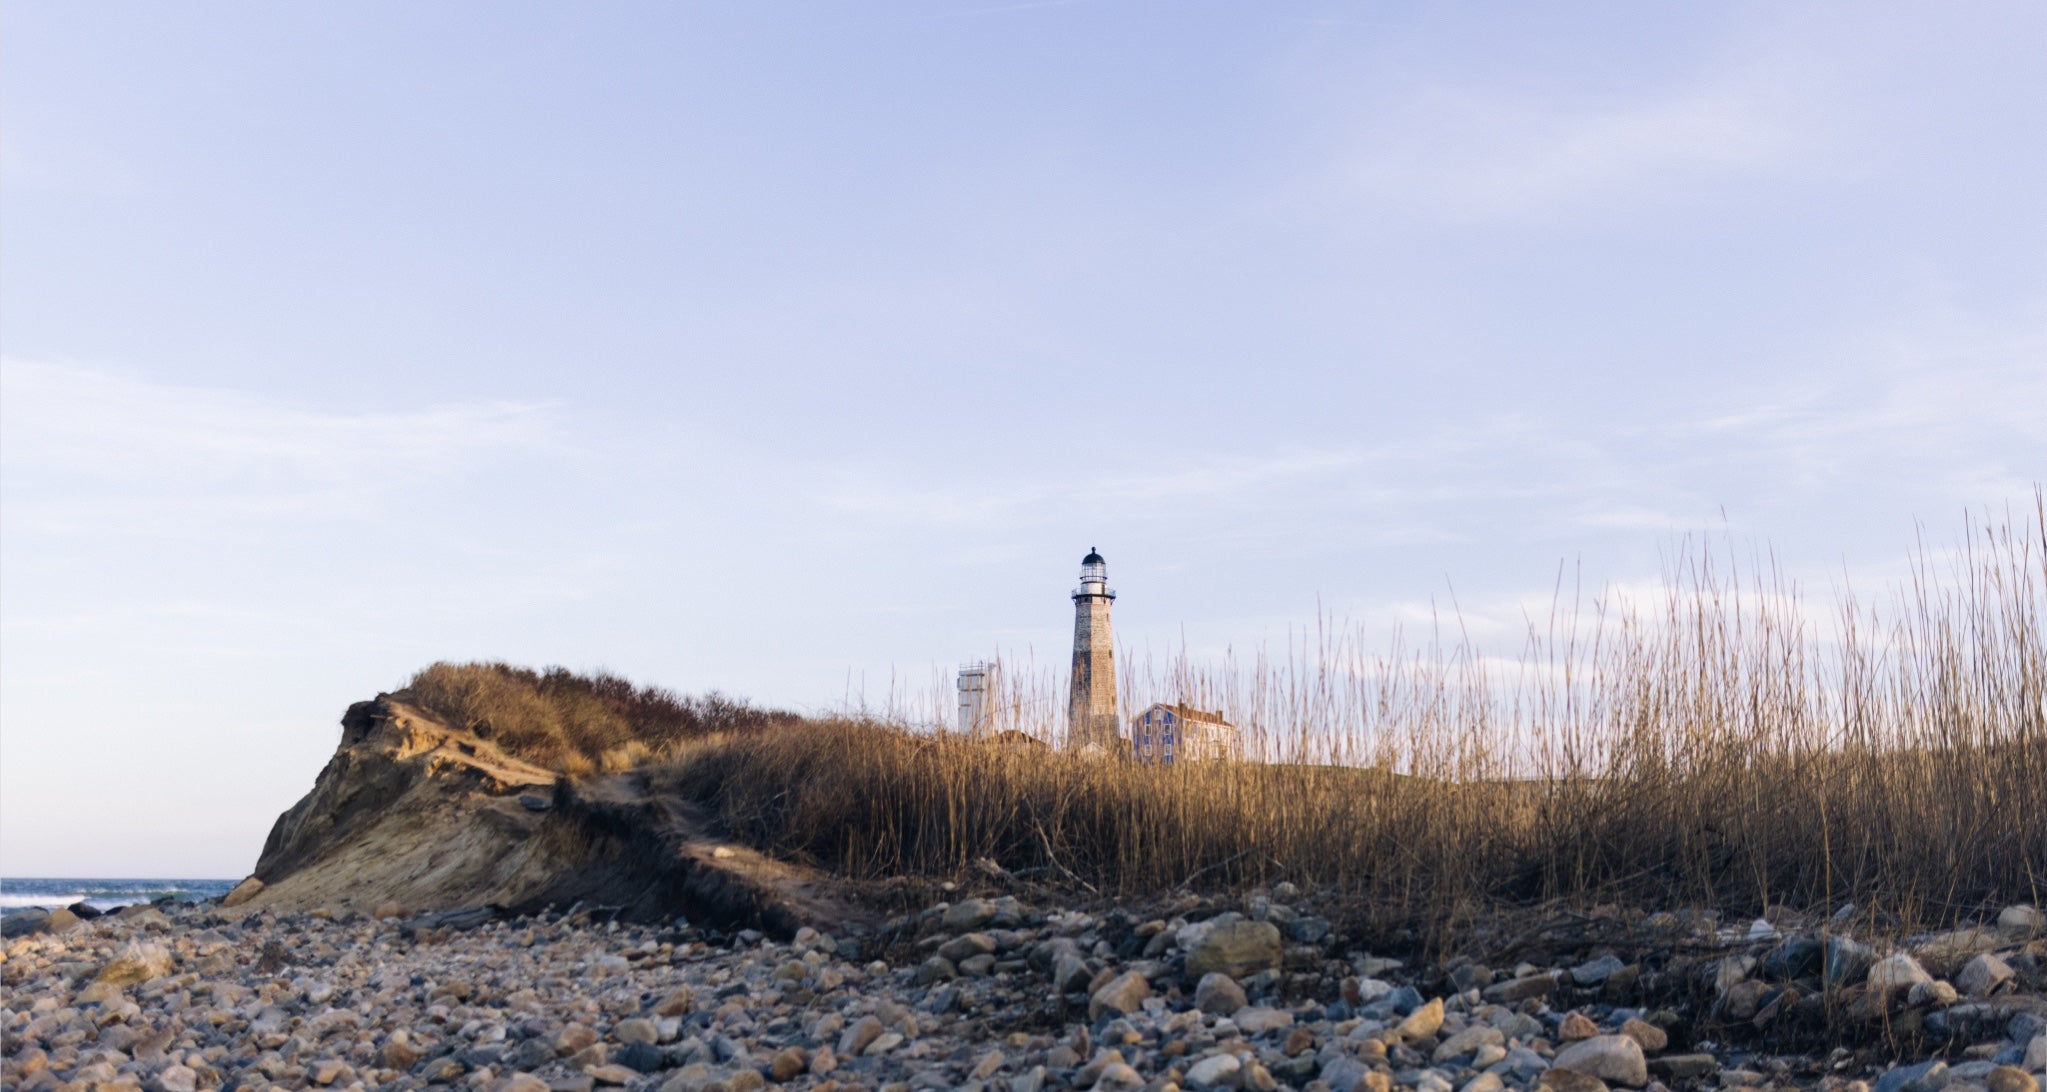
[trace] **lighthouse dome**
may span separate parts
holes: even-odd
[[[1082,560],[1082,565],[1098,565],[1105,564],[1105,560],[1092,546],[1090,551]]]

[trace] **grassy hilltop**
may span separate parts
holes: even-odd
[[[1824,634],[1781,582],[1724,572],[1708,560],[1681,565],[1655,614],[1606,603],[1552,635],[1536,634],[1511,672],[1463,647],[1370,658],[1339,640],[1309,666],[1264,667],[1251,684],[1255,752],[1297,760],[1162,767],[1086,760],[1049,749],[937,735],[871,719],[809,718],[718,698],[683,698],[616,678],[486,664],[437,664],[417,674],[400,697],[571,778],[631,770],[651,788],[701,806],[732,835],[772,853],[858,877],[965,875],[987,863],[1057,885],[1117,894],[1287,881],[1351,899],[1360,917],[1437,932],[1496,909],[1555,900],[1659,906],[1690,902],[1750,915],[1777,903],[1812,909],[1852,902],[1911,924],[1932,924],[2047,892],[2047,656],[2041,644],[2047,533],[2040,521],[1986,530],[1942,569],[1922,561],[1915,584],[1882,609],[1846,601]],[[1231,681],[1181,676],[1179,684],[1212,700]]]

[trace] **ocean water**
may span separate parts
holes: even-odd
[[[231,889],[239,879],[104,878],[0,878],[0,915],[29,907],[56,908],[82,902],[103,910],[154,900],[167,895],[185,902],[217,897]]]

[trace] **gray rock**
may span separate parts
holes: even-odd
[[[1286,924],[1282,929],[1288,939],[1304,944],[1319,944],[1332,934],[1332,925],[1327,919],[1316,916],[1306,915]]]
[[[1414,1092],[1454,1092],[1455,1086],[1441,1074],[1433,1070],[1424,1070],[1412,1076]]]
[[[1634,1039],[1619,1035],[1601,1035],[1565,1046],[1556,1053],[1554,1067],[1572,1070],[1610,1082],[1639,1088],[1649,1081],[1646,1060],[1640,1045]]]
[[[955,937],[939,947],[937,955],[956,963],[972,957],[995,952],[997,948],[995,940],[986,933],[972,932]]]
[[[1956,976],[1955,984],[1958,989],[1972,997],[1980,998],[1988,996],[2005,983],[2014,977],[2015,973],[2008,963],[1993,953],[1982,953],[1971,959]]]
[[[1505,1076],[1512,1076],[1517,1084],[1524,1084],[1539,1076],[1550,1068],[1550,1062],[1539,1054],[1525,1046],[1516,1046],[1508,1051],[1504,1059],[1488,1068]]]
[[[1354,1092],[1370,1071],[1364,1063],[1347,1056],[1338,1056],[1325,1063],[1320,1072],[1320,1079],[1328,1084],[1332,1092]]]
[[[1944,1086],[1947,1082],[1948,1065],[1943,1061],[1936,1059],[1912,1065],[1894,1067],[1879,1078],[1874,1087],[1874,1092],[1931,1092]]]
[[[992,922],[998,913],[995,904],[985,899],[971,898],[959,901],[949,906],[942,916],[942,925],[949,931],[957,933],[976,930]]]
[[[1953,985],[1944,981],[1931,979],[1912,983],[1907,992],[1907,1004],[1915,1008],[1948,1006],[1957,1001],[1960,995]]]
[[[551,809],[553,805],[549,797],[538,794],[529,793],[518,796],[518,803],[527,810],[533,812],[543,812]]]
[[[1774,981],[1784,981],[1804,976],[1822,969],[1824,947],[1818,938],[1807,935],[1793,935],[1765,954],[1758,967],[1758,972],[1762,977]]]
[[[1248,1002],[1243,989],[1228,975],[1217,972],[1210,972],[1202,977],[1195,989],[1194,1000],[1196,1007],[1203,1012],[1227,1017],[1243,1008]]]
[[[1581,987],[1592,987],[1602,984],[1616,972],[1622,969],[1626,964],[1616,956],[1609,954],[1572,968],[1571,975],[1574,981]]]
[[[884,1029],[879,1019],[870,1014],[862,1016],[844,1029],[836,1046],[836,1054],[843,1057],[853,1057],[858,1055],[883,1034]]]
[[[1490,969],[1480,964],[1464,964],[1454,969],[1447,978],[1457,992],[1463,992],[1475,989],[1481,989],[1492,984],[1493,975]]]
[[[1828,938],[1824,954],[1824,979],[1827,986],[1837,988],[1855,984],[1865,976],[1876,958],[1872,949],[1847,937],[1838,935]]]
[[[630,1042],[611,1054],[612,1061],[626,1066],[640,1073],[654,1073],[665,1067],[666,1059],[662,1051],[654,1045],[646,1042]]]
[[[1055,958],[1052,975],[1055,991],[1062,995],[1084,988],[1093,977],[1085,962],[1077,953],[1062,950]]]
[[[10,912],[0,919],[0,937],[9,938],[28,935],[42,930],[48,922],[49,910],[36,907],[30,907]]]

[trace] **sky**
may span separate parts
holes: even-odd
[[[6,0],[0,28],[0,875],[239,877],[334,749],[341,712],[440,658],[610,669],[644,682],[816,711],[930,685],[963,659],[1067,656],[1075,571],[1090,546],[1107,556],[1126,649],[1247,650],[1324,615],[1387,631],[1452,601],[1478,637],[1506,642],[1566,566],[1592,585],[1652,580],[1683,536],[1705,532],[1767,550],[1810,586],[1895,569],[1919,540],[1952,540],[1966,514],[2029,508],[2047,467],[2047,7],[2034,3],[1475,4],[1115,2],[142,4]]]

